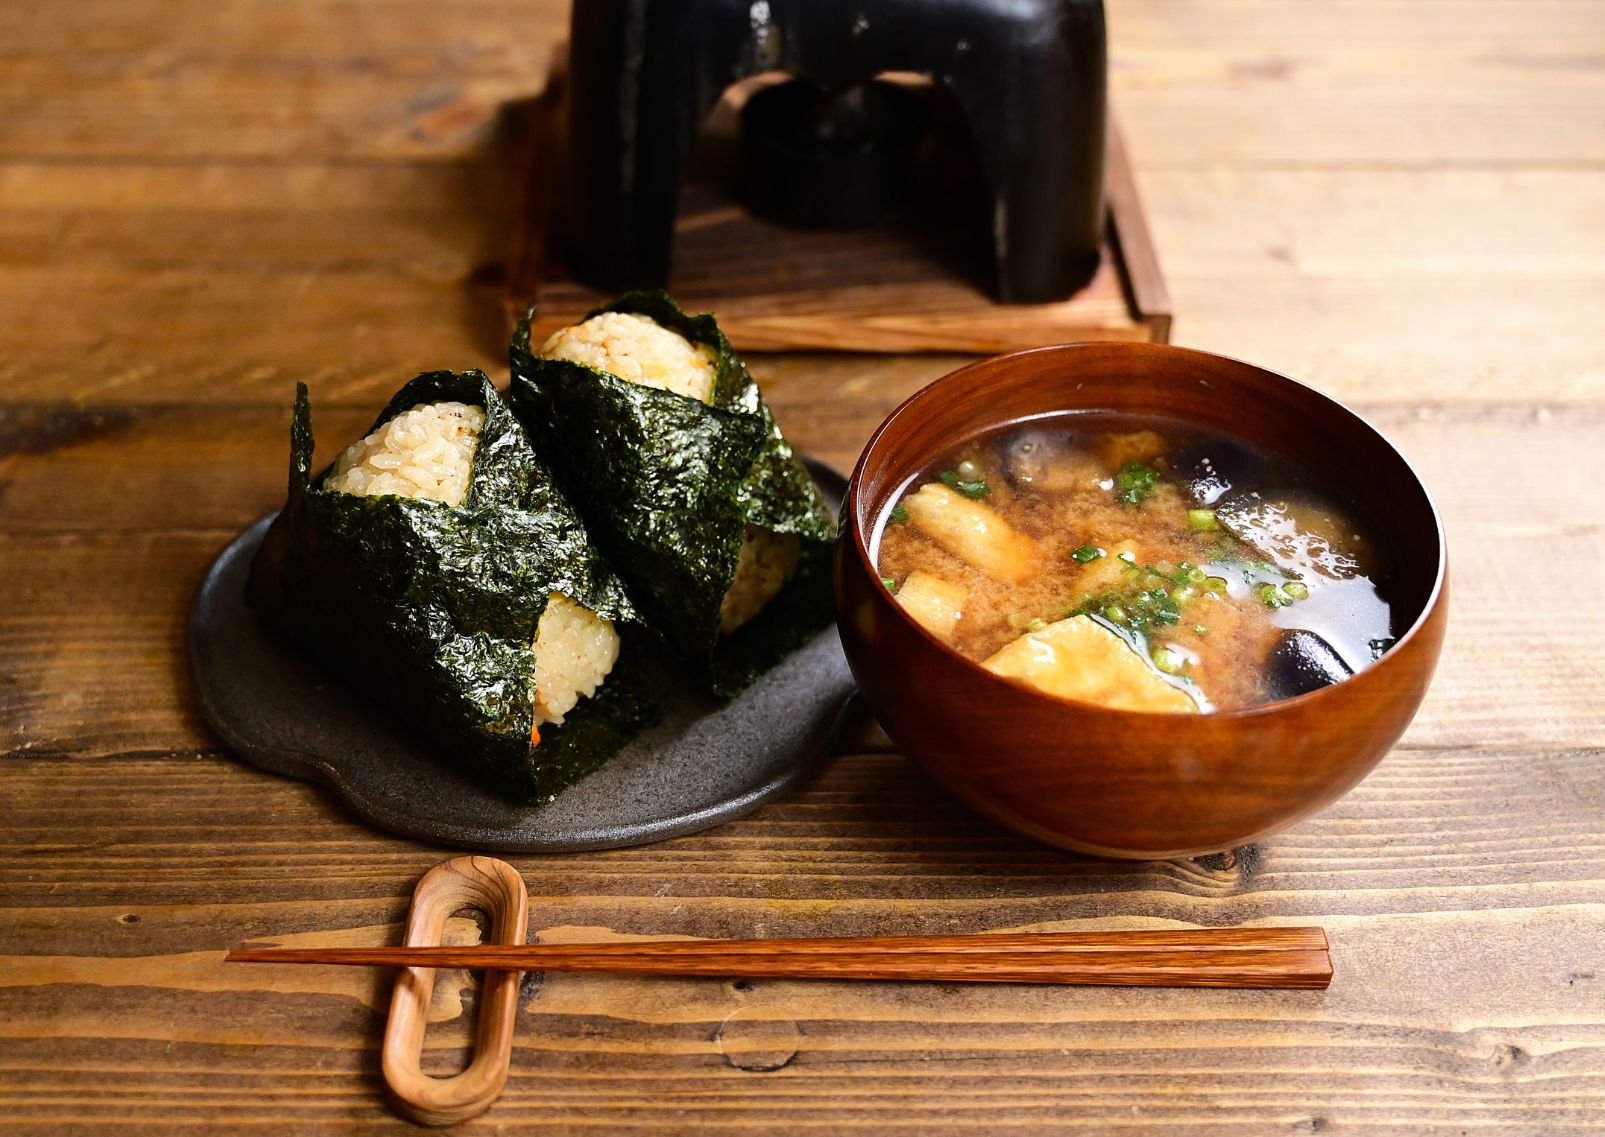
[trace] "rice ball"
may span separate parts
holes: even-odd
[[[473,458],[486,413],[481,408],[458,402],[439,402],[404,411],[345,449],[339,456],[322,486],[327,490],[363,496],[388,495],[431,500],[458,507],[468,494]]]
[[[712,399],[718,357],[710,347],[694,342],[647,317],[631,313],[607,312],[556,332],[539,350],[543,358],[571,360],[635,383],[677,393],[705,403]],[[795,535],[778,534],[750,524],[744,527],[738,566],[720,608],[720,633],[729,634],[753,618],[795,574],[800,555],[800,541]]]
[[[461,505],[468,492],[474,452],[486,417],[482,409],[453,401],[420,406],[403,412],[341,453],[324,484],[325,489],[361,496],[390,495],[438,501],[451,506]],[[620,640],[612,623],[562,594],[552,593],[537,627],[534,649],[534,724],[561,724],[582,698],[593,696],[617,661]]]

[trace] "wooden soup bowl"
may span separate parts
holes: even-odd
[[[871,708],[892,740],[957,797],[1000,823],[1057,847],[1111,857],[1145,859],[1200,854],[1246,844],[1324,807],[1358,783],[1398,740],[1423,699],[1440,651],[1447,615],[1447,562],[1442,524],[1423,484],[1394,447],[1355,414],[1309,387],[1249,364],[1193,350],[1142,342],[1051,346],[1003,355],[963,367],[914,394],[883,422],[860,457],[849,488],[835,560],[838,621],[847,657]],[[1343,682],[1301,696],[1238,711],[1187,715],[1124,711],[1048,696],[970,662],[909,619],[881,582],[870,554],[874,528],[889,499],[937,458],[971,437],[1026,416],[1077,410],[1158,414],[1227,432],[1293,458],[1367,514],[1393,559],[1389,592],[1404,634],[1377,662]]]

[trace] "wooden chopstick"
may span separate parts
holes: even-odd
[[[579,971],[751,977],[1041,983],[1140,986],[1271,988],[1327,988],[1333,975],[1327,939],[1319,927],[1260,928],[725,941],[711,940],[632,941],[580,944],[483,945],[421,948],[248,948],[229,951],[226,961],[539,971]]]

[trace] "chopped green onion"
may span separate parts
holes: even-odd
[[[1117,554],[1117,558],[1129,565],[1135,565],[1136,561],[1135,553],[1128,551],[1123,551]]]
[[[1255,593],[1268,608],[1277,609],[1284,607],[1292,602],[1281,589],[1274,583],[1266,582],[1258,585],[1255,589]]]
[[[1214,531],[1220,528],[1214,509],[1193,509],[1188,511],[1188,521],[1190,529],[1194,531]]]
[[[898,524],[902,524],[908,522],[908,514],[906,508],[901,505],[897,505],[890,512],[890,522]]]
[[[1116,497],[1121,502],[1136,507],[1155,492],[1159,481],[1159,475],[1157,471],[1139,462],[1127,461],[1122,464],[1115,478]]]
[[[1203,569],[1188,565],[1184,565],[1185,571],[1181,578],[1190,585],[1203,586],[1208,577]]]
[[[897,590],[897,580],[893,577],[882,577],[881,581],[888,591],[895,594]]]
[[[1283,592],[1294,601],[1306,599],[1309,595],[1309,590],[1306,584],[1299,581],[1290,581],[1282,585]]]
[[[957,471],[949,470],[941,473],[939,477],[942,482],[968,497],[979,498],[989,495],[991,491],[989,485],[983,480],[963,480]]]
[[[1131,633],[1145,634],[1152,628],[1180,624],[1180,604],[1197,596],[1199,588],[1183,582],[1178,586],[1180,566],[1135,563],[1134,554],[1121,554],[1124,572],[1121,586],[1101,593],[1083,595],[1066,616],[1094,615]],[[1194,567],[1187,565],[1182,577]]]
[[[1205,590],[1211,593],[1219,595],[1227,594],[1229,590],[1229,583],[1225,578],[1216,576],[1207,576],[1202,584]]]
[[[1187,662],[1186,658],[1172,648],[1166,646],[1155,649],[1152,653],[1151,658],[1156,668],[1165,673],[1174,675],[1179,674],[1186,668]]]
[[[1086,564],[1094,560],[1102,558],[1106,555],[1104,550],[1089,544],[1085,544],[1073,551],[1070,555],[1072,559],[1081,564]]]

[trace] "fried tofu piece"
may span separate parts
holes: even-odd
[[[903,499],[901,503],[913,524],[950,552],[995,579],[1006,582],[1021,581],[1037,569],[1038,551],[1031,538],[1017,532],[995,511],[981,502],[971,499],[944,484],[932,482]]]
[[[1155,458],[1164,453],[1166,448],[1165,439],[1153,430],[1139,430],[1130,432],[1112,433],[1104,436],[1098,446],[1098,455],[1111,473],[1117,472],[1125,462],[1133,461],[1152,466]]]
[[[967,589],[920,570],[909,573],[894,597],[916,623],[944,642],[950,643],[968,597]]]
[[[1127,540],[1107,548],[1105,556],[1092,561],[1081,569],[1074,579],[1074,583],[1077,595],[1087,596],[1118,588],[1127,580],[1126,571],[1131,565],[1142,563],[1143,558],[1135,542]]]
[[[1200,707],[1189,694],[1166,681],[1125,641],[1087,616],[1074,616],[1054,622],[1043,629],[1020,636],[984,662],[983,666],[997,674],[1017,679],[1047,694],[1122,710],[1179,713],[1200,713]]]

